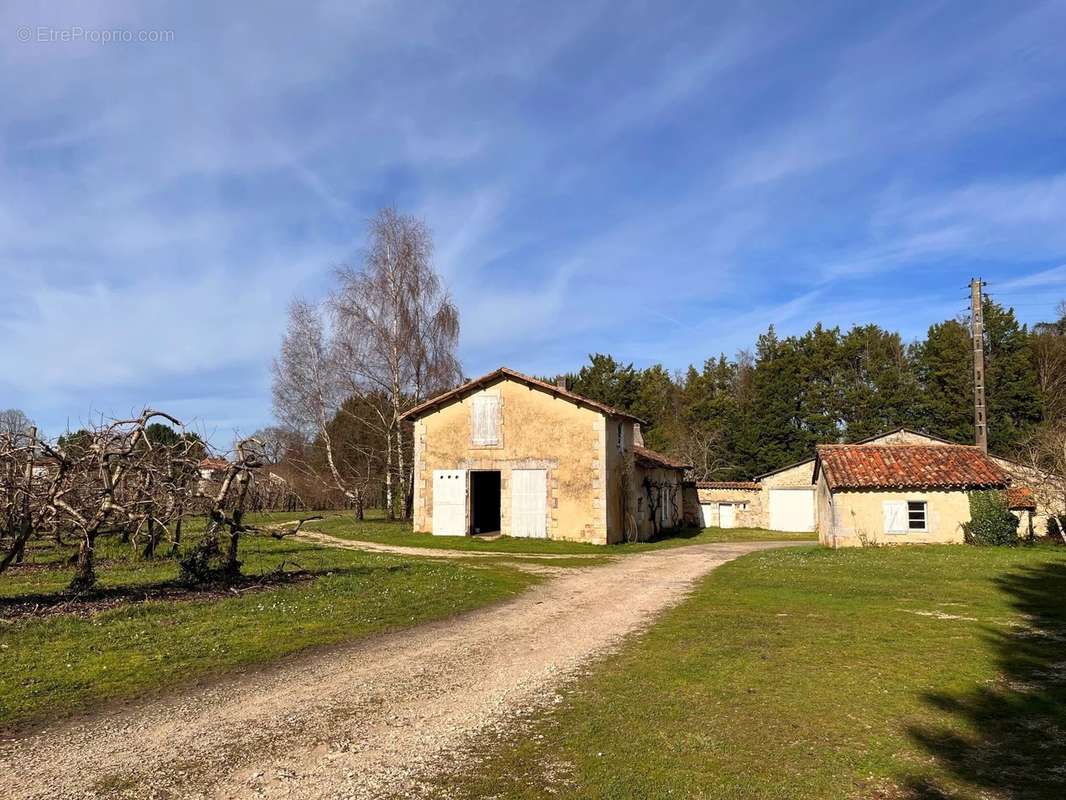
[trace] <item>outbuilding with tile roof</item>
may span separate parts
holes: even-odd
[[[1010,490],[1011,478],[993,459],[974,446],[937,443],[919,444],[822,445],[817,448],[813,478],[815,484],[819,538],[822,543],[834,547],[910,543],[958,543],[964,541],[963,525],[970,520],[969,493],[978,490]]]

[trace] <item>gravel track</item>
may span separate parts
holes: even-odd
[[[623,556],[603,566],[569,569],[510,601],[431,624],[285,660],[276,664],[48,727],[0,744],[0,798],[259,798],[375,798],[404,794],[425,773],[447,768],[463,757],[463,745],[478,733],[555,700],[565,680],[618,645],[624,637],[644,629],[658,613],[680,601],[698,578],[730,559],[783,543],[762,542],[696,545]]]

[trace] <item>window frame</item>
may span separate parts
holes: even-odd
[[[907,532],[928,532],[928,501],[924,500],[907,500]],[[916,512],[921,514],[921,527],[915,527],[913,516]],[[920,509],[915,509],[911,506],[920,506]]]

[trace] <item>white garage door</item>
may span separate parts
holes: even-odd
[[[514,469],[511,473],[511,535],[515,537],[546,538],[546,470]]]
[[[466,517],[466,470],[433,470],[433,504],[432,531],[433,535],[448,536],[462,536],[467,534]]]
[[[783,531],[813,531],[815,527],[815,506],[813,489],[769,489],[769,525],[771,529]]]
[[[735,505],[731,503],[719,503],[719,526],[722,528],[731,528],[735,527]]]

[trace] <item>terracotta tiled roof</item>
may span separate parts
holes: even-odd
[[[640,418],[622,410],[577,394],[561,387],[520,373],[502,366],[501,368],[465,383],[456,388],[438,395],[423,403],[410,409],[401,415],[401,419],[416,419],[426,413],[437,409],[455,400],[472,391],[476,391],[501,379],[510,379],[580,405],[600,412],[612,417],[625,419],[637,422],[644,422]]]
[[[904,426],[900,426],[864,438],[846,443],[855,445],[873,443],[880,439],[897,434],[904,433],[922,437],[944,444],[954,445],[958,443],[929,433],[908,428]],[[759,481],[763,479],[794,468],[806,463],[816,460],[812,457],[802,459],[759,475],[755,476],[755,480]]]
[[[224,458],[216,457],[207,457],[202,460],[199,465],[200,469],[205,470],[228,470],[230,466],[230,462]]]
[[[957,489],[974,488],[1006,488],[1010,478],[990,458],[975,447],[959,445],[897,445],[821,445],[817,447],[818,466],[831,489],[868,489],[921,488]]]
[[[634,446],[633,450],[637,463],[643,466],[657,467],[661,467],[669,469],[689,469],[691,465],[674,459],[670,457],[640,446]]]
[[[1010,509],[1036,509],[1036,502],[1031,488],[1026,486],[1013,486],[1008,488],[1007,495],[1008,505]]]
[[[697,481],[695,486],[699,489],[723,489],[746,490],[758,491],[761,488],[759,483],[752,481]]]

